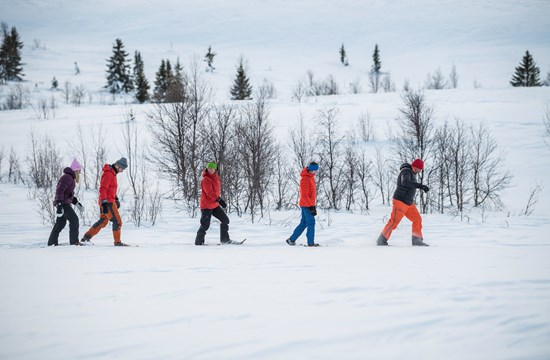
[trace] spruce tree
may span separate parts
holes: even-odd
[[[207,54],[205,56],[204,62],[205,60],[207,63],[208,69],[207,67],[207,72],[212,72],[216,69],[213,66],[213,62],[214,58],[217,54],[211,50],[211,46],[209,46]]]
[[[6,81],[22,81],[23,75],[24,77],[21,60],[21,50],[24,44],[20,41],[19,34],[14,26],[9,33],[5,28],[3,34],[3,40],[0,49],[0,83],[4,83]]]
[[[515,72],[510,83],[513,87],[526,87],[541,86],[540,77],[540,69],[537,67],[535,62],[529,51],[527,51],[523,58],[520,66],[516,67]]]
[[[252,86],[249,84],[249,80],[246,75],[243,64],[243,60],[241,60],[239,66],[237,70],[237,74],[235,79],[234,84],[231,90],[231,100],[244,100],[251,99],[252,90]]]
[[[50,88],[53,90],[57,90],[58,88],[58,84],[59,86],[58,80],[54,77],[56,76],[54,76],[51,82],[52,87]]]
[[[376,74],[380,74],[381,70],[381,65],[379,49],[377,44],[376,43],[373,55],[373,61],[372,72]]]
[[[133,89],[133,85],[130,72],[130,67],[128,58],[129,54],[124,50],[124,46],[121,39],[116,38],[113,48],[113,55],[108,59],[107,70],[107,85],[104,87],[108,88],[110,93],[115,94],[123,92],[127,93]]]
[[[349,64],[348,59],[347,61],[347,56],[345,51],[344,44],[342,44],[342,45],[339,52],[340,54],[340,59],[341,63],[345,66],[348,66]]]
[[[166,99],[167,102],[181,102],[184,100],[185,84],[185,75],[181,64],[179,58],[178,58],[174,67],[174,71],[171,73],[169,61],[167,68],[171,75],[169,76],[168,83]]]
[[[153,97],[156,102],[169,102],[169,96],[168,92],[170,84],[173,80],[174,76],[172,72],[171,64],[169,60],[162,59],[159,69],[156,74],[154,93]]]
[[[371,71],[369,75],[369,79],[371,88],[373,93],[377,93],[379,88],[381,75],[381,67],[380,54],[379,49],[377,44],[376,43],[373,55],[373,63]]]
[[[136,91],[136,98],[139,103],[143,103],[149,99],[149,94],[148,92],[150,88],[149,84],[145,76],[144,71],[144,64],[139,51],[135,51],[134,60],[134,67],[133,71]]]
[[[155,75],[155,79],[154,86],[155,84],[153,95],[154,100],[158,102],[164,102],[168,85],[167,86],[166,64],[164,59],[162,59],[161,64],[158,70]]]

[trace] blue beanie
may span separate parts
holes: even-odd
[[[307,167],[308,171],[315,171],[319,170],[319,165],[317,163],[313,162],[311,162]]]

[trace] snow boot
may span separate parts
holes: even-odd
[[[195,245],[204,245],[205,237],[205,235],[198,232],[195,241]]]
[[[415,236],[412,236],[412,245],[415,246],[430,246],[427,243],[423,242],[423,238]]]
[[[377,245],[380,246],[386,246],[388,245],[388,241],[381,233],[379,237],[377,240]]]
[[[286,243],[291,246],[295,246],[296,245],[295,241],[294,241],[289,238],[286,240]]]
[[[87,234],[83,236],[78,245],[85,246],[93,245],[90,240],[92,238]]]
[[[114,246],[130,246],[130,245],[123,243],[119,241],[120,242],[114,242]]]
[[[317,243],[309,244],[308,242],[307,246],[310,247],[318,247],[321,245]]]

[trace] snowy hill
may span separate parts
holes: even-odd
[[[546,359],[550,357],[550,183],[550,140],[544,134],[543,118],[550,103],[550,88],[511,88],[508,81],[526,50],[532,53],[544,79],[550,70],[549,1],[362,1],[358,0],[242,1],[128,1],[0,1],[0,20],[17,27],[23,41],[24,86],[30,89],[31,102],[57,95],[49,90],[52,78],[85,86],[90,95],[79,108],[60,101],[55,118],[38,119],[33,109],[0,112],[0,143],[5,155],[0,172],[5,175],[10,148],[24,160],[29,151],[29,132],[51,136],[68,165],[78,124],[87,135],[102,125],[111,161],[125,155],[120,138],[124,114],[131,106],[143,137],[147,139],[146,114],[154,105],[127,104],[127,99],[112,100],[104,91],[106,62],[115,39],[122,38],[129,53],[141,51],[150,83],[162,59],[181,60],[186,69],[193,55],[202,59],[209,45],[217,54],[214,74],[204,74],[214,84],[217,102],[227,102],[240,56],[246,58],[254,87],[265,79],[273,83],[279,95],[269,105],[278,141],[284,143],[300,116],[308,121],[324,106],[338,106],[342,131],[348,131],[362,112],[371,115],[376,139],[365,146],[370,153],[391,151],[389,136],[402,105],[402,87],[407,80],[413,88],[423,87],[426,76],[439,68],[446,77],[455,64],[459,77],[458,89],[424,91],[428,101],[434,108],[436,125],[458,118],[468,124],[487,124],[503,155],[503,164],[513,175],[511,186],[504,192],[502,211],[472,209],[463,216],[423,214],[424,234],[430,248],[410,247],[410,223],[405,220],[395,232],[388,249],[374,246],[391,209],[376,198],[369,213],[318,211],[316,239],[324,248],[288,247],[284,242],[299,221],[299,210],[271,211],[259,221],[229,213],[231,237],[248,239],[243,246],[193,246],[198,221],[167,198],[158,224],[135,227],[123,211],[123,240],[140,247],[113,248],[109,227],[95,237],[95,247],[44,247],[51,228],[43,225],[26,186],[0,182],[0,358],[4,359],[272,359],[295,358],[318,359]],[[291,99],[296,84],[310,70],[321,80],[332,74],[340,86],[342,95],[311,97],[300,103]],[[380,45],[383,70],[391,73],[397,92],[372,94],[367,91],[374,44]],[[532,187],[543,187],[531,216],[522,215]],[[82,191],[82,200],[88,209],[96,207],[97,193]],[[213,223],[205,241],[211,245],[218,243],[218,223]],[[344,43],[351,66],[339,64],[338,48]],[[359,78],[363,93],[351,94],[349,84]],[[120,188],[129,186],[125,174],[119,177]],[[66,228],[59,242],[69,242]],[[74,62],[82,72],[74,76]],[[0,85],[0,97],[8,90]],[[80,224],[81,235],[89,227]]]

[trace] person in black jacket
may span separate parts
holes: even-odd
[[[384,228],[377,241],[377,245],[382,246],[387,245],[392,232],[398,225],[403,217],[407,217],[412,223],[412,246],[429,246],[423,241],[422,228],[422,219],[414,203],[413,203],[417,187],[425,192],[429,191],[429,187],[416,181],[416,174],[424,169],[424,162],[420,159],[416,159],[410,164],[402,164],[400,168],[400,173],[397,180],[397,186],[393,196],[391,217]]]

